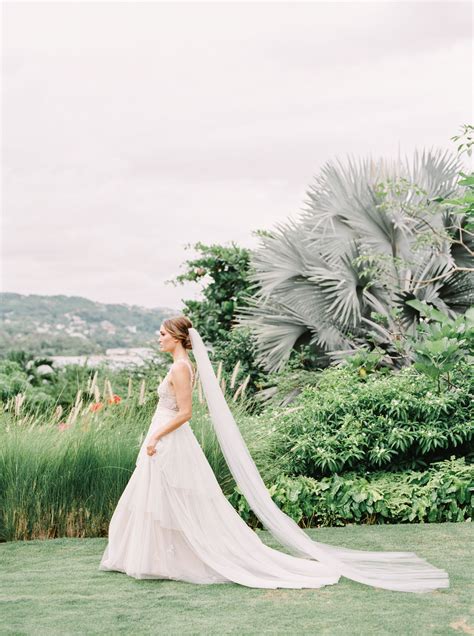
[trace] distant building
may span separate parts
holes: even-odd
[[[143,364],[148,360],[153,360],[157,355],[153,349],[144,347],[138,347],[134,348],[111,348],[107,349],[105,354],[94,354],[74,356],[49,356],[55,367],[62,367],[71,364],[77,364],[82,366],[93,367],[98,366],[104,363],[114,369],[137,365],[139,366]]]

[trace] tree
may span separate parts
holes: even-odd
[[[248,278],[250,258],[250,250],[238,247],[233,241],[230,246],[208,245],[199,242],[192,246],[188,243],[185,249],[193,248],[200,253],[199,257],[185,261],[186,271],[169,282],[176,285],[189,281],[204,283],[202,290],[203,300],[183,300],[185,308],[184,312],[200,332],[203,339],[213,344],[226,337],[234,324],[236,308],[245,306],[252,286]]]
[[[230,375],[239,361],[238,377],[241,381],[249,375],[248,388],[252,392],[258,384],[262,370],[255,361],[256,351],[255,339],[248,328],[240,327],[236,320],[236,313],[247,305],[252,293],[259,286],[249,280],[251,251],[237,246],[233,241],[230,246],[208,245],[198,242],[193,247],[200,255],[185,262],[186,271],[169,282],[175,285],[181,284],[187,281],[202,282],[202,300],[183,300],[185,313],[206,342],[211,345],[211,357],[217,361],[222,361],[224,370]]]
[[[295,347],[308,343],[317,352],[325,352],[328,362],[348,355],[369,343],[385,350],[393,364],[403,364],[398,345],[400,336],[415,333],[418,313],[407,301],[415,299],[425,301],[451,316],[464,312],[474,301],[474,283],[472,271],[464,271],[463,255],[454,239],[439,241],[435,234],[448,235],[454,221],[454,208],[445,206],[445,200],[460,195],[458,176],[461,166],[459,159],[444,151],[416,153],[412,164],[379,160],[348,161],[347,166],[327,161],[316,181],[308,190],[307,207],[298,220],[278,225],[275,230],[261,234],[261,246],[251,258],[252,273],[249,278],[260,288],[238,316],[239,324],[248,326],[255,335],[258,347],[257,360],[269,371],[281,370]],[[463,243],[468,245],[471,239],[464,231],[467,219],[461,214],[455,218]]]

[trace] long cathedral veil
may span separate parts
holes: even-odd
[[[288,516],[274,503],[249,452],[220,387],[201,337],[196,329],[190,327],[189,332],[193,352],[212,422],[221,450],[238,487],[245,497],[250,507],[266,529],[282,544],[291,549],[294,555],[314,559],[334,567],[334,572],[353,580],[372,586],[392,590],[410,592],[428,592],[438,588],[449,588],[448,574],[443,570],[433,566],[412,552],[389,552],[354,550],[334,546],[314,541]]]

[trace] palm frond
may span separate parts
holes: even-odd
[[[331,353],[354,350],[369,333],[385,343],[400,327],[395,321],[391,311],[402,308],[401,327],[411,329],[417,317],[405,302],[417,297],[448,313],[459,311],[473,301],[474,285],[473,276],[461,272],[444,276],[458,262],[463,262],[464,255],[448,240],[436,251],[432,245],[420,244],[415,240],[423,227],[443,236],[443,232],[459,232],[459,218],[446,212],[435,200],[456,193],[458,173],[462,168],[458,159],[446,151],[430,150],[416,153],[411,161],[364,158],[358,161],[351,157],[344,164],[339,160],[327,162],[307,190],[306,207],[298,219],[277,225],[275,229],[262,236],[262,245],[252,254],[253,280],[258,291],[246,308],[241,310],[238,320],[255,333],[261,363],[269,370],[281,369],[299,339],[309,337],[311,344]],[[384,316],[386,326],[378,325],[372,317],[374,311]],[[361,262],[367,257],[377,265],[364,267]]]

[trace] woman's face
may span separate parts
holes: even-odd
[[[161,351],[168,352],[173,351],[176,346],[177,342],[169,332],[161,324],[159,332],[159,347]]]

